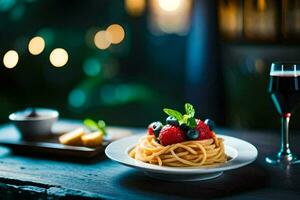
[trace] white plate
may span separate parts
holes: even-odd
[[[145,134],[138,134],[133,136],[127,137],[116,141],[107,146],[105,153],[110,159],[130,167],[136,168],[143,171],[148,175],[154,178],[171,181],[187,181],[204,180],[214,178],[220,176],[223,172],[223,171],[235,169],[249,164],[253,162],[256,158],[258,153],[256,148],[251,144],[247,142],[237,138],[229,136],[222,135],[218,135],[218,137],[224,138],[225,152],[231,159],[225,163],[213,166],[199,167],[174,167],[160,166],[146,163],[134,159],[129,156],[128,153],[138,142],[139,138]]]

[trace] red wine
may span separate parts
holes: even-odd
[[[300,77],[293,74],[287,73],[288,74],[280,73],[282,74],[271,75],[270,77],[269,88],[269,92],[277,110],[280,114],[284,115],[292,112],[299,106],[300,102]]]

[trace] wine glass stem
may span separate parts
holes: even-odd
[[[291,154],[291,152],[289,146],[289,127],[290,115],[283,115],[281,119],[282,126],[281,135],[281,149],[279,153],[279,156],[287,156]]]

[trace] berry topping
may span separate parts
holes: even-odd
[[[183,131],[178,127],[170,125],[165,125],[161,130],[159,136],[160,143],[165,146],[177,143],[182,142],[185,140],[185,135]]]
[[[208,139],[212,137],[211,132],[211,131],[208,125],[207,125],[202,121],[198,119],[196,120],[197,124],[197,125],[195,129],[199,132],[199,136],[198,138],[199,140]]]
[[[186,103],[184,107],[185,107],[185,113],[182,113],[176,110],[168,108],[164,108],[163,110],[168,116],[166,119],[166,124],[165,126],[159,121],[151,123],[148,127],[148,135],[152,135],[155,136],[156,141],[165,146],[185,141],[186,140],[201,140],[213,138],[215,134],[214,132],[215,124],[212,120],[206,119],[204,122],[199,119],[195,119],[195,110],[192,104]]]
[[[152,126],[152,122],[148,127],[148,129],[147,134],[150,135],[154,135],[153,127]]]
[[[175,126],[179,126],[179,122],[178,121],[175,117],[171,116],[168,116],[166,120],[166,124],[169,124]]]
[[[199,132],[198,131],[194,129],[190,129],[189,131],[188,129],[187,135],[186,133],[187,139],[192,140],[196,140],[199,136]]]
[[[149,125],[148,128],[148,134],[151,135],[156,135],[154,136],[158,137],[161,130],[163,126],[161,122],[157,121],[159,122],[154,122]]]
[[[180,127],[183,131],[187,131],[191,128],[186,124],[184,123],[180,125]]]
[[[212,132],[213,131],[215,127],[215,125],[214,121],[210,119],[206,119],[204,122],[209,128]]]

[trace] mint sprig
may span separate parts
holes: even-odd
[[[163,110],[166,114],[170,116],[176,118],[180,125],[182,124],[185,124],[191,128],[195,128],[197,124],[196,121],[195,117],[194,119],[195,111],[195,110],[192,104],[186,102],[185,107],[186,114],[182,115],[179,111],[173,109],[165,108]]]
[[[163,110],[166,114],[175,118],[179,121],[181,121],[183,118],[182,114],[179,112],[175,110],[167,108],[164,108]]]
[[[105,137],[107,135],[106,128],[106,123],[102,120],[100,120],[97,122],[91,119],[88,118],[84,120],[83,123],[90,131],[96,131],[98,130],[102,132]]]
[[[185,110],[187,115],[192,118],[192,116],[193,118],[195,114],[195,110],[193,106],[194,105],[189,104],[191,103],[186,103],[185,106]]]

